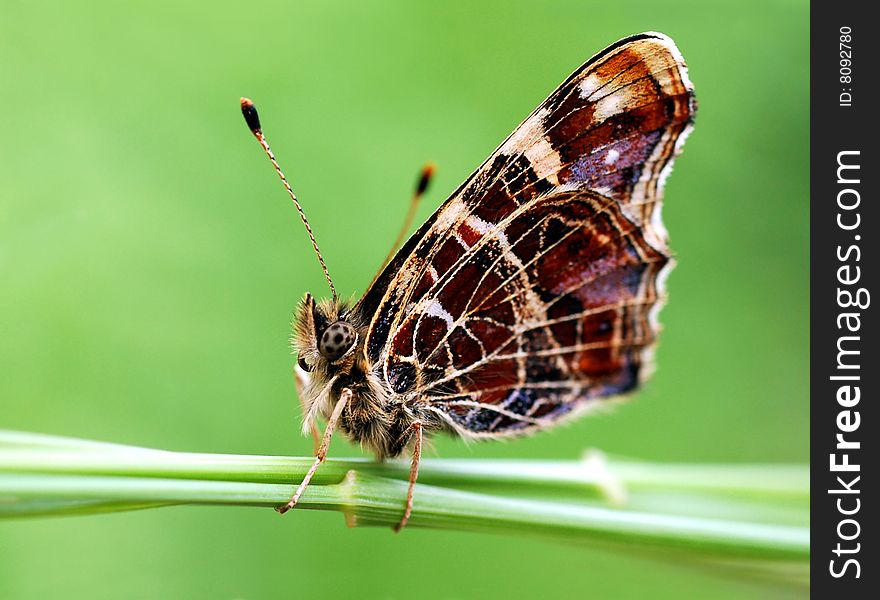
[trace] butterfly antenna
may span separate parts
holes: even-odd
[[[260,144],[270,160],[294,204],[304,224],[318,259],[329,285],[334,300],[339,299],[327,267],[319,248],[312,230],[302,207],[277,161],[262,130],[258,114],[253,102],[247,98],[241,98],[240,102],[242,114],[249,128]]]
[[[428,162],[422,169],[417,184],[410,202],[409,208],[403,224],[395,241],[392,246],[390,251],[383,262],[382,267],[378,270],[381,272],[390,262],[399,248],[412,224],[419,204],[427,189],[435,173],[436,167],[434,163]]]

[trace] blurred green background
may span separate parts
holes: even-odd
[[[298,217],[238,114],[239,95],[255,98],[270,140],[307,210],[341,294],[362,293],[395,236],[420,165],[434,159],[440,172],[418,218],[426,217],[542,99],[586,59],[622,36],[654,29],[674,37],[688,63],[700,106],[695,130],[668,183],[664,216],[680,263],[671,276],[656,376],[636,399],[614,410],[529,439],[469,446],[441,438],[427,456],[577,459],[587,446],[652,461],[808,461],[808,8],[802,1],[678,2],[437,3],[375,2],[53,2],[4,0],[0,41],[0,427],[172,449],[211,452],[309,454],[311,441],[301,436],[287,340],[292,309],[306,290],[323,296],[327,289]],[[282,519],[267,509],[174,508],[105,516],[0,523],[0,598],[153,598],[375,597],[379,598],[600,597],[778,597],[791,593],[673,564],[507,537],[432,531],[347,530],[340,514],[295,512]],[[356,457],[360,452],[338,438],[331,455]]]

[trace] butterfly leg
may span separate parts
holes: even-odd
[[[413,506],[414,489],[418,475],[422,443],[422,424],[418,421],[414,421],[411,426],[415,440],[413,450],[411,466],[409,478],[409,484],[406,501],[406,506],[404,514],[401,520],[394,528],[395,533],[399,533],[406,525],[411,515]]]
[[[304,390],[308,383],[309,374],[298,366],[294,366],[294,373],[296,390],[304,417],[308,414],[308,408],[305,403],[304,394]],[[313,453],[317,455],[321,441],[321,437],[316,424],[312,421],[310,428],[313,444]]]
[[[339,398],[326,426],[321,444],[316,454],[315,461],[300,484],[295,493],[287,504],[276,509],[279,513],[283,514],[295,506],[309,484],[317,469],[326,457],[330,442],[334,429],[340,418],[344,409],[352,397],[352,391],[348,388],[344,388],[341,393]]]

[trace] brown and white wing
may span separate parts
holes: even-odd
[[[695,100],[684,62],[670,38],[649,32],[622,40],[588,61],[540,105],[412,237],[353,309],[370,325],[365,347],[376,371],[393,393],[426,402],[452,427],[468,435],[501,435],[544,425],[591,403],[587,401],[628,391],[639,383],[658,329],[654,316],[663,296],[658,275],[670,261],[660,210],[663,183],[694,119]]]

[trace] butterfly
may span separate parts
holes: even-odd
[[[697,105],[685,63],[672,40],[660,33],[642,33],[616,42],[582,65],[543,102],[388,260],[362,297],[353,303],[339,299],[303,210],[268,145],[252,101],[242,98],[241,105],[247,124],[268,155],[301,216],[329,284],[333,298],[318,302],[308,293],[296,312],[293,340],[305,417],[304,431],[311,429],[316,441],[316,460],[282,513],[295,506],[324,457],[336,428],[382,459],[412,452],[410,482],[398,532],[410,518],[424,437],[440,431],[470,439],[491,439],[521,435],[547,428],[636,389],[649,373],[658,329],[657,314],[664,301],[664,279],[673,263],[660,213],[664,183],[692,125]],[[416,200],[423,194],[433,169],[425,169],[416,191]],[[319,417],[328,421],[319,444],[315,424]]]

